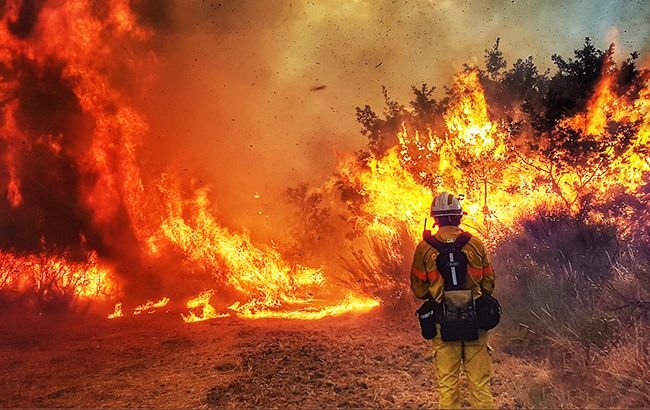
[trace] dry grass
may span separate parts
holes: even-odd
[[[506,351],[524,360],[530,356],[547,364],[549,379],[538,399],[552,407],[648,407],[650,402],[650,318],[648,309],[650,300],[648,271],[650,264],[638,249],[627,247],[613,255],[598,259],[598,270],[589,270],[590,263],[584,256],[602,249],[602,242],[593,247],[590,242],[593,238],[609,238],[610,229],[560,221],[560,229],[544,223],[545,233],[538,238],[531,234],[519,240],[519,248],[505,248],[506,264],[500,265],[502,287],[500,291],[504,296],[506,315],[503,331],[511,337]],[[587,237],[590,241],[576,242],[562,254],[546,247],[558,232],[572,238]],[[566,255],[581,255],[576,261]],[[570,242],[564,240],[563,246],[568,247]]]
[[[392,308],[401,309],[413,307],[412,297],[409,287],[408,277],[416,244],[405,227],[400,227],[394,235],[385,237],[374,237],[368,239],[366,250],[352,250],[348,258],[341,257],[339,261],[340,265],[347,274],[339,279],[348,288],[364,294],[369,294],[380,297],[386,306]]]

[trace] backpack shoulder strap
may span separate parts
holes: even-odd
[[[466,232],[462,232],[456,239],[454,243],[453,242],[453,247],[458,250],[461,250],[470,240],[472,236],[470,233]]]
[[[441,242],[433,235],[430,235],[424,238],[427,243],[434,248],[439,252],[443,252],[442,251],[445,247],[445,245]]]

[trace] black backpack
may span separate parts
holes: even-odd
[[[468,259],[464,252],[462,252],[462,248],[468,243],[472,236],[467,232],[462,232],[453,243],[444,243],[439,241],[435,236],[431,235],[425,238],[426,242],[438,251],[438,255],[436,259],[436,266],[438,271],[444,278],[444,291],[455,290],[464,290],[468,271]]]
[[[443,341],[470,341],[478,339],[478,320],[476,307],[471,290],[464,289],[468,273],[468,259],[462,249],[471,239],[471,234],[463,232],[451,243],[440,242],[435,236],[429,235],[424,238],[427,243],[437,250],[436,265],[438,271],[444,279],[444,287],[440,324],[441,337]]]

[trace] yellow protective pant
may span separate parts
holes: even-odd
[[[495,408],[490,387],[491,361],[487,343],[487,335],[485,331],[480,331],[479,340],[467,342],[445,342],[440,339],[440,332],[438,327],[437,335],[433,340],[433,355],[438,378],[440,397],[438,406],[442,409],[456,409],[461,408],[460,385],[460,374],[461,364],[463,362],[469,383],[470,401],[472,408]]]

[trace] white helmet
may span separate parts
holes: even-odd
[[[437,195],[434,199],[431,205],[431,216],[435,217],[450,216],[458,216],[463,215],[463,211],[458,198],[455,196],[446,192],[442,192]]]

